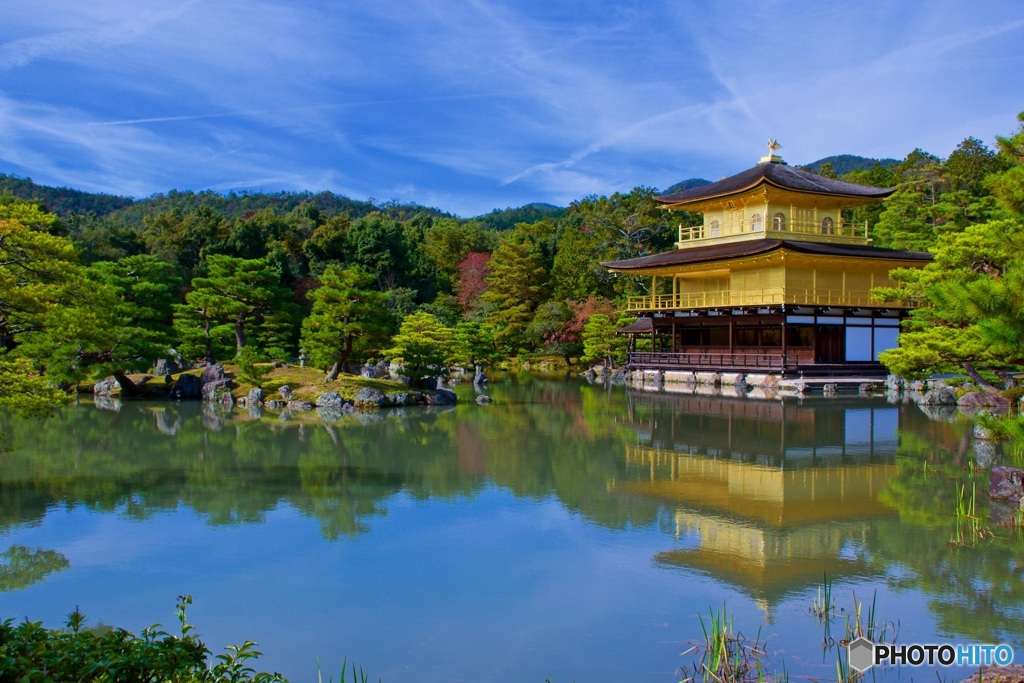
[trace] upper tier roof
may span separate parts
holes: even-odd
[[[737,194],[754,188],[763,183],[798,192],[861,199],[882,199],[892,194],[894,189],[865,186],[828,178],[789,166],[781,161],[765,161],[741,173],[698,188],[656,197],[656,201],[663,204],[684,204]]]
[[[830,244],[788,241],[773,239],[761,239],[749,241],[682,249],[631,259],[600,263],[606,268],[623,271],[704,263],[733,258],[756,256],[780,249],[788,249],[795,252],[815,255],[928,262],[934,259],[930,253],[922,252],[895,250],[864,245]]]

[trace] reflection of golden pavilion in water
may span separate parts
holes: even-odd
[[[739,399],[632,394],[631,412],[639,440],[627,450],[628,478],[616,487],[621,491],[666,501],[674,506],[675,536],[685,547],[660,553],[655,560],[661,565],[697,569],[726,581],[755,598],[766,612],[787,594],[821,583],[824,571],[832,579],[869,574],[870,570],[861,550],[872,519],[896,514],[876,500],[895,472],[897,408],[859,399],[844,401],[756,402]]]

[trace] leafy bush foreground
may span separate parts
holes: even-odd
[[[102,682],[133,683],[137,682],[210,683],[288,683],[281,675],[255,671],[249,664],[260,656],[255,643],[246,640],[242,645],[229,646],[208,663],[211,652],[186,621],[186,608],[192,601],[191,596],[179,596],[176,613],[180,623],[181,635],[172,635],[162,630],[158,624],[145,629],[138,635],[123,629],[84,629],[85,616],[77,609],[69,615],[63,628],[45,629],[40,622],[25,621],[16,625],[11,618],[0,624],[0,680],[29,683]]]

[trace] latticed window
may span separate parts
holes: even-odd
[[[822,234],[833,234],[834,223],[833,219],[830,217],[824,217],[821,221],[821,230]]]
[[[794,230],[805,231],[812,231],[815,221],[814,209],[796,207],[793,222]]]
[[[786,229],[786,216],[781,211],[773,216],[773,229],[775,230],[782,231]]]
[[[758,213],[754,213],[750,218],[750,231],[755,232],[760,231],[762,227],[762,216]]]

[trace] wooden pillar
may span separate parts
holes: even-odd
[[[729,353],[732,354],[735,352],[735,340],[734,336],[735,334],[734,317],[730,313],[729,320],[728,334],[729,336]]]
[[[783,309],[781,327],[781,344],[783,360],[783,368],[785,368],[788,351],[786,317],[785,311]]]
[[[676,332],[676,326],[677,324],[675,319],[673,319],[672,324],[671,343],[670,352],[675,353],[677,349]]]

